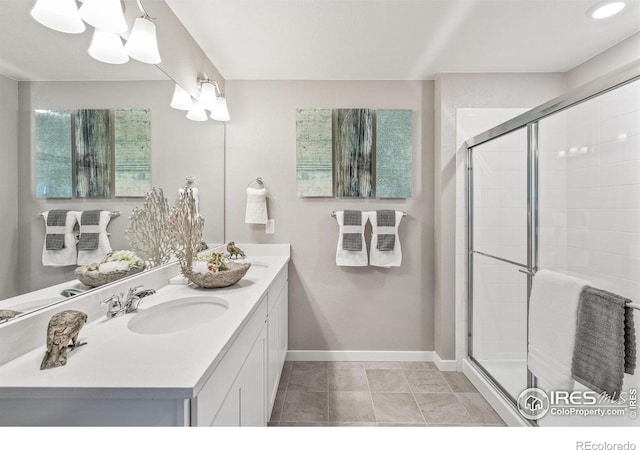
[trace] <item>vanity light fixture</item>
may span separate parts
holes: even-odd
[[[86,30],[85,22],[95,28],[88,54],[99,61],[112,64],[125,64],[130,57],[142,62],[150,64],[159,64],[161,60],[156,35],[156,26],[142,5],[141,0],[135,0],[143,16],[136,19],[131,31],[127,36],[128,26],[124,15],[122,0],[83,0],[82,5],[78,8],[75,0],[37,0],[30,13],[33,18],[41,24],[54,30],[69,33],[81,33]],[[126,45],[122,44],[121,36],[127,40]]]
[[[162,61],[159,53],[156,35],[156,28],[150,17],[145,12],[142,17],[135,19],[134,25],[128,40],[125,45],[125,49],[130,57],[142,62],[149,64],[158,64]]]
[[[217,104],[216,88],[212,82],[208,80],[203,81],[201,85],[200,97],[199,97],[198,101],[203,108],[210,111],[213,111]]]
[[[597,19],[602,19],[610,17],[618,13],[624,9],[625,5],[625,1],[615,1],[607,0],[599,2],[594,5],[587,11],[587,15],[592,18]]]
[[[31,9],[30,14],[36,21],[43,25],[56,31],[67,33],[76,34],[84,32],[86,28],[84,23],[81,19],[76,2],[75,0],[37,0],[33,8]]]
[[[128,28],[120,0],[85,0],[79,10],[80,17],[87,23],[97,29],[117,34],[126,32]]]
[[[175,109],[189,111],[193,105],[193,101],[190,94],[179,85],[176,82],[174,90],[170,106]]]
[[[230,120],[230,116],[228,110],[226,100],[224,97],[220,96],[217,101],[217,104],[215,108],[212,112],[210,117],[217,121],[221,121],[226,122]]]
[[[95,59],[102,62],[112,64],[123,64],[129,61],[129,56],[125,50],[120,35],[97,29],[95,29],[91,43],[88,51],[91,56]]]
[[[194,121],[203,122],[208,120],[207,114],[205,110],[199,102],[195,101],[192,106],[189,110],[186,117],[190,120]]]

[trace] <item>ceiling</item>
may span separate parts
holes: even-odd
[[[586,12],[597,0],[502,0],[496,1],[478,0],[212,0],[165,0],[226,79],[399,80],[433,79],[438,73],[465,72],[565,72],[640,30],[640,0],[627,0],[627,6],[620,15],[597,21],[586,16]]]
[[[91,58],[87,52],[92,38],[92,27],[88,27],[84,33],[75,35],[54,31],[41,25],[31,18],[29,13],[36,0],[0,0],[0,73],[18,81],[31,80],[71,81],[119,80],[166,80],[167,76],[155,66],[132,60],[123,65],[104,64]],[[126,0],[128,21],[132,23],[137,13],[137,7],[130,0]]]

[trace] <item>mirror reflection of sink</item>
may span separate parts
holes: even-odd
[[[154,335],[174,333],[204,324],[214,320],[221,316],[227,311],[229,304],[222,298],[210,296],[193,296],[172,300],[137,312],[126,326],[133,332],[139,334]]]

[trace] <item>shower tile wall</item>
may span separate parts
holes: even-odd
[[[480,229],[474,236],[477,250],[526,263],[526,181],[520,173],[526,168],[526,131],[524,135],[512,135],[501,141],[495,141],[484,146],[482,162],[477,172],[480,185],[485,182],[477,207],[475,220]],[[517,272],[517,268],[488,258],[477,257],[475,262],[479,272],[475,280],[474,302],[478,301],[474,321],[474,357],[484,360],[524,360],[526,344],[522,335],[525,309],[526,277]],[[457,113],[457,146],[458,150],[457,203],[457,217],[466,217],[466,191],[465,140],[524,112],[525,108],[458,108]],[[457,280],[456,297],[460,316],[466,309],[466,261],[467,255],[466,220],[457,220],[456,259],[462,263],[457,265]],[[459,327],[458,354],[466,354],[465,338],[467,331],[466,322]],[[523,199],[524,203],[516,206],[517,199]]]
[[[546,228],[541,230],[541,267],[551,265],[587,276],[601,286],[630,297],[636,301],[640,300],[640,80],[589,101],[540,122],[541,152],[549,158],[541,162],[541,207],[554,212],[552,216],[541,213],[541,221],[545,222]],[[566,202],[566,260],[560,255],[554,255],[553,248],[561,252],[563,231],[562,201]],[[562,185],[564,180],[566,192],[563,200]],[[566,180],[562,179],[562,170],[566,170]],[[561,148],[555,142],[566,143]]]

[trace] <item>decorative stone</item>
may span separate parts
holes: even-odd
[[[55,314],[50,320],[47,331],[47,350],[40,367],[41,370],[66,365],[67,359],[67,352],[85,344],[78,342],[78,335],[84,324],[87,320],[87,314],[81,311],[67,310]]]

